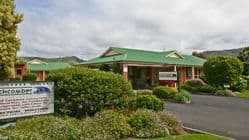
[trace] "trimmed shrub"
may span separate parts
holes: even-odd
[[[183,104],[187,103],[190,103],[191,101],[191,96],[187,91],[183,91],[182,89],[182,91],[177,94],[176,94],[174,98],[176,102],[181,103],[185,103]]]
[[[168,128],[163,124],[160,118],[157,113],[149,110],[137,110],[137,111],[132,113],[130,116],[129,122],[132,129],[132,136],[135,137],[142,138],[157,137],[161,137],[170,135],[169,132]]]
[[[141,95],[137,97],[136,102],[137,108],[151,109],[157,111],[163,110],[165,107],[165,105],[163,101],[162,101],[154,95]]]
[[[36,117],[25,119],[18,120],[14,126],[9,127],[5,129],[0,129],[0,136],[5,137],[5,136],[12,140],[27,139],[36,139],[43,140],[53,139],[57,140],[64,139],[79,139],[80,137],[79,121],[73,118],[65,117],[44,116],[40,116]]]
[[[230,90],[219,90],[214,94],[217,96],[235,96],[237,95]]]
[[[216,57],[213,57],[207,60],[204,64],[204,72],[207,80],[210,85],[223,88],[224,84],[228,84],[231,85],[232,88],[236,82],[237,81],[238,81],[240,76],[241,76],[243,69],[243,65],[241,61],[239,59],[230,57],[225,57],[220,56]]]
[[[21,81],[22,80],[18,77],[14,78],[10,78],[10,81],[15,81],[13,82],[17,81]]]
[[[108,110],[101,112],[97,113],[94,117],[90,118],[86,118],[81,125],[81,139],[101,140],[112,140],[124,138],[128,137],[131,133],[132,130],[128,122],[128,117],[118,112],[110,110]]]
[[[36,81],[37,77],[37,75],[33,73],[27,73],[27,74],[23,76],[22,80],[25,81]]]
[[[173,99],[175,95],[177,92],[177,90],[173,88],[164,86],[159,86],[153,89],[153,94],[157,96],[158,98],[163,99]]]
[[[77,67],[75,68],[70,68],[58,70],[49,73],[47,80],[54,81],[55,85],[54,89],[55,93],[55,110],[57,113],[70,115],[71,116],[80,117],[88,115],[94,115],[97,111],[101,110],[106,107],[121,108],[125,106],[126,99],[131,95],[132,91],[131,85],[120,75],[109,72],[96,71],[85,68]]]

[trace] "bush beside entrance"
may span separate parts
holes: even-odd
[[[96,112],[101,110],[106,107],[122,108],[125,102],[125,98],[129,97],[132,91],[131,85],[120,75],[109,72],[95,71],[91,69],[77,67],[75,68],[69,68],[50,72],[46,80],[53,81],[56,83],[54,88],[55,92],[55,109],[56,113],[65,114],[76,117],[82,117],[88,115],[94,115]]]

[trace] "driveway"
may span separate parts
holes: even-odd
[[[245,99],[233,97],[222,97],[212,96],[196,95],[192,95],[192,104],[187,104],[167,103],[167,111],[172,113],[183,122],[184,126],[193,128],[198,129],[212,133],[229,137],[240,140],[249,140],[249,99]]]

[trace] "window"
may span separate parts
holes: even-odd
[[[188,78],[192,78],[192,68],[191,67],[187,67],[186,70],[186,77]]]
[[[22,75],[22,70],[21,69],[17,69],[16,71],[16,75]]]

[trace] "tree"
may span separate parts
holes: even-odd
[[[0,0],[0,53],[0,80],[1,80],[7,79],[14,76],[13,75],[14,66],[17,56],[17,52],[20,48],[20,40],[16,35],[18,26],[16,25],[22,21],[23,15],[21,14],[15,13],[14,8],[15,10],[15,5],[13,1],[14,0]]]
[[[217,56],[219,57],[213,57],[208,59],[204,64],[204,72],[208,83],[211,85],[218,87],[222,87],[225,85],[223,84],[228,84],[232,86],[235,86],[239,80],[239,79],[241,76],[243,69],[243,65],[241,61],[239,59],[231,57]]]
[[[244,68],[243,75],[249,75],[249,47],[244,48],[239,54],[238,57],[238,60],[239,58],[242,63],[243,61]]]
[[[104,71],[110,71],[110,66],[107,64],[101,64],[99,68],[99,70]]]
[[[113,73],[120,74],[121,74],[121,68],[119,63],[115,62],[113,62],[112,69]]]
[[[200,53],[197,53],[199,52],[195,51],[191,53],[193,54],[191,55],[205,59],[209,58],[207,57],[209,56],[205,53],[204,52]]]

